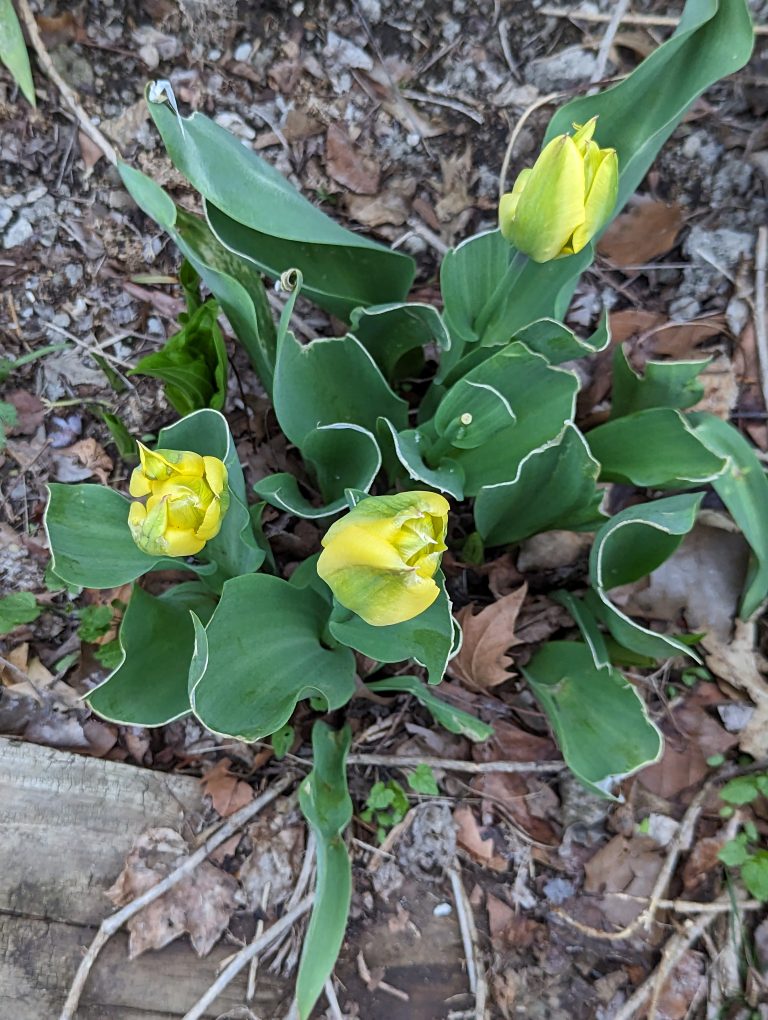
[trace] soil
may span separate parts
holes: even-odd
[[[495,223],[499,171],[511,129],[525,110],[546,92],[582,93],[588,84],[606,23],[578,18],[575,4],[560,4],[566,18],[543,14],[544,0],[501,0],[480,7],[465,0],[411,4],[377,0],[212,5],[194,0],[84,0],[77,5],[37,4],[35,10],[50,57],[94,122],[128,161],[149,173],[191,209],[197,198],[171,166],[146,111],[142,93],[148,79],[169,79],[182,112],[201,109],[249,144],[341,223],[410,252],[418,260],[417,295],[437,302],[436,272],[442,249]],[[44,581],[48,557],[42,523],[48,481],[104,480],[124,488],[130,468],[121,458],[101,413],[116,414],[134,436],[148,437],[175,417],[156,381],[129,374],[131,366],[173,334],[180,304],[179,255],[163,233],[136,208],[115,171],[82,133],[50,81],[35,67],[39,109],[31,112],[6,72],[0,74],[0,356],[15,359],[54,344],[57,349],[14,370],[3,387],[19,418],[0,457],[0,588],[33,592],[47,609],[0,640],[1,653],[38,680],[36,690],[0,689],[0,733],[153,768],[200,774],[222,755],[215,738],[189,719],[153,732],[108,725],[92,717],[79,699],[104,675],[96,644],[80,642],[75,607],[102,596],[51,594]],[[667,927],[617,943],[595,941],[558,917],[560,906],[586,924],[625,922],[595,901],[601,866],[609,877],[629,866],[633,878],[614,887],[647,897],[668,840],[636,831],[635,822],[653,813],[679,820],[695,786],[633,784],[623,805],[611,805],[556,777],[505,776],[484,784],[444,775],[445,828],[457,842],[487,964],[493,1018],[610,1018],[656,965]],[[601,255],[580,284],[568,322],[587,333],[607,306],[639,354],[713,357],[707,396],[767,452],[766,405],[760,389],[751,310],[756,232],[768,215],[768,36],[760,35],[751,63],[696,102],[639,188],[643,197],[664,202],[680,220],[673,244],[663,253],[620,265]],[[410,923],[419,931],[451,893],[437,859],[433,876],[405,832],[388,873],[372,880],[369,853],[358,853],[353,919],[339,970],[344,1015],[432,1020],[473,1015],[460,946],[447,937],[444,968],[398,970],[395,949]],[[489,602],[527,579],[532,597],[524,622],[555,629],[559,610],[542,596],[564,572],[583,569],[583,558],[545,563],[530,546],[523,564],[504,556],[482,572],[462,564],[460,525],[449,564],[454,595]],[[466,743],[436,730],[421,709],[356,701],[351,710],[358,749],[467,757]],[[250,483],[273,470],[282,456],[263,393],[230,339],[235,378],[226,409]],[[547,735],[531,701],[510,682],[502,697],[467,692],[450,682],[448,695],[499,725],[507,740],[497,757],[531,740],[543,759]],[[700,1015],[694,994],[717,963],[699,946],[656,1013],[658,1019]],[[318,548],[318,528],[269,510],[266,530],[285,569]],[[616,37],[605,77],[624,75],[671,30],[627,25]],[[702,761],[723,733],[715,702],[698,688],[678,688],[674,705],[713,726],[696,729]],[[553,108],[546,106],[531,115],[517,138],[507,184],[532,159]],[[610,383],[608,360],[594,358],[582,413],[586,421],[600,420]],[[226,751],[239,775],[276,774],[280,767],[257,749],[239,745]],[[725,1004],[731,1018],[768,1017],[750,980]],[[391,916],[392,946],[366,944],[367,925]],[[631,10],[661,16],[680,13],[664,1],[639,0]],[[362,803],[379,772],[353,774],[351,793]],[[719,832],[716,806],[706,812],[702,837]],[[672,888],[690,898],[698,887],[680,873]],[[366,982],[356,961],[361,949],[378,976]],[[407,1004],[378,985],[381,977],[412,996]],[[334,329],[321,314],[307,310],[309,328]],[[756,23],[768,22],[768,2],[751,2]],[[659,324],[693,322],[695,327],[651,334]],[[713,860],[707,873],[712,893],[721,870]],[[303,739],[309,717],[300,710],[294,724]],[[596,0],[588,11],[609,13],[611,0]],[[376,837],[356,822],[355,834],[368,843]]]

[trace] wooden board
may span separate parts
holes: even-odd
[[[102,919],[113,909],[103,893],[117,876],[135,837],[150,826],[169,825],[185,834],[185,819],[192,819],[203,809],[198,781],[0,738],[0,1020],[56,1020],[81,956]],[[131,962],[127,956],[127,937],[121,933],[110,941],[99,958],[83,995],[77,1020],[169,1020],[182,1016],[214,980],[218,964],[235,948],[221,946],[201,961],[184,938]],[[252,1011],[264,1020],[285,1015],[291,991],[264,974],[260,979]],[[233,984],[205,1015],[212,1018],[244,1002],[244,979]]]

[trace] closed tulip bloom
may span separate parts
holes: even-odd
[[[318,574],[329,586],[338,601],[372,626],[386,626],[412,619],[426,610],[438,598],[439,588],[434,580],[445,545],[449,504],[441,495],[424,491],[411,491],[390,496],[368,497],[359,503],[344,517],[331,526],[322,541],[323,549],[317,564]]]
[[[504,237],[520,251],[539,263],[578,253],[607,222],[615,206],[618,192],[618,158],[614,148],[600,148],[593,138],[597,117],[582,125],[574,125],[575,133],[556,136],[544,147],[533,167],[522,171],[515,182],[512,191],[502,196],[499,207],[500,228]]]
[[[206,543],[217,535],[229,504],[226,466],[218,458],[174,450],[151,451],[139,442],[140,465],[133,470],[129,487],[130,495],[138,501],[132,503],[129,514],[129,526],[134,540],[141,550],[153,556],[183,557],[199,553]]]

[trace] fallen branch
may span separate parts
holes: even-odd
[[[420,755],[405,756],[377,754],[350,754],[347,759],[348,765],[368,766],[372,765],[396,768],[409,768],[424,765],[436,769],[476,774],[509,773],[557,773],[566,769],[563,761],[525,762],[510,762],[504,761],[480,763]]]
[[[457,914],[467,966],[467,973],[470,990],[475,996],[474,1020],[487,1020],[487,1011],[488,989],[484,972],[472,907],[463,884],[457,860],[452,868],[447,869],[457,910]]]
[[[129,920],[151,903],[170,890],[207,858],[211,852],[234,834],[255,815],[280,795],[294,780],[294,775],[290,774],[277,781],[263,794],[235,813],[196,851],[164,879],[102,922],[78,969],[58,1020],[73,1020],[87,979],[99,953],[108,940]],[[257,953],[262,946],[258,940],[249,946],[249,950],[258,944]]]
[[[77,95],[61,76],[55,67],[43,42],[36,20],[27,0],[17,0],[17,8],[25,27],[41,68],[57,88],[62,98],[73,114],[83,132],[94,142],[111,164],[116,165],[120,156],[117,151],[98,128],[94,125],[86,112],[80,104]]]

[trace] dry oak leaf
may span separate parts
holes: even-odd
[[[515,634],[515,626],[517,618],[527,593],[527,585],[523,584],[518,589],[477,613],[473,614],[473,604],[464,607],[455,615],[463,631],[463,643],[458,655],[451,660],[448,667],[450,674],[471,689],[482,690],[496,686],[509,679],[511,674],[507,671],[513,660],[507,653],[508,648],[521,643]]]
[[[109,475],[114,466],[113,461],[98,442],[92,438],[85,438],[60,451],[60,456],[65,456],[77,461],[103,484],[107,485],[109,481]]]
[[[254,792],[250,785],[229,772],[229,768],[232,763],[229,758],[223,757],[201,779],[201,784],[206,795],[210,797],[214,809],[222,817],[227,817],[253,800]]]
[[[373,158],[362,153],[359,146],[354,142],[343,128],[332,123],[328,128],[326,138],[326,171],[335,181],[357,194],[366,195],[374,195],[378,193],[380,182],[380,168]]]
[[[601,237],[598,247],[599,252],[617,267],[645,264],[668,252],[674,247],[684,222],[681,208],[675,204],[669,204],[644,197],[640,197],[629,211],[619,215]]]
[[[725,642],[713,634],[707,634],[702,640],[701,644],[705,654],[705,663],[715,676],[746,693],[755,706],[755,710],[745,728],[738,736],[740,750],[760,760],[768,756],[768,670],[757,646],[757,629],[755,620],[743,621],[737,618],[734,622],[733,634]],[[714,753],[708,748],[708,753]]]
[[[143,909],[129,921],[129,956],[132,960],[148,949],[160,949],[186,932],[199,956],[205,956],[219,939],[240,899],[236,879],[208,863],[204,862],[165,894]],[[146,831],[138,837],[128,855],[122,872],[106,894],[117,907],[121,907],[153,887],[184,862],[190,853],[187,843],[174,829],[158,827]]]

